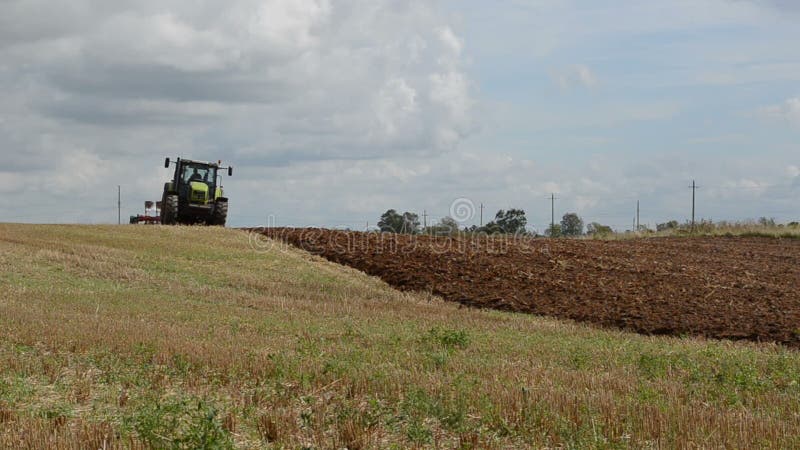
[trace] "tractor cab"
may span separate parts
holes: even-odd
[[[183,165],[182,178],[186,183],[194,181],[200,181],[206,183],[208,183],[216,178],[216,167],[214,166],[203,163],[191,162],[185,162]]]
[[[177,166],[175,179],[178,187],[179,201],[189,204],[200,205],[204,205],[222,195],[222,187],[217,185],[217,166],[212,164],[185,160],[181,160]],[[208,193],[215,193],[213,197]]]

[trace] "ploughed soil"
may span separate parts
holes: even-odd
[[[500,309],[576,320],[648,334],[697,335],[705,337],[777,342],[800,348],[800,240],[726,237],[657,238],[609,241],[595,240],[471,237],[432,237],[310,229],[268,228],[256,230],[262,234],[284,241],[335,262],[350,266],[375,276],[402,290],[429,291],[448,300],[475,307]]]

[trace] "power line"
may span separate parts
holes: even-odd
[[[551,196],[551,226],[550,230],[551,236],[552,238],[555,230],[555,220],[554,205],[556,198],[554,193],[552,193]]]
[[[690,187],[692,190],[692,204],[691,223],[691,227],[694,232],[695,226],[695,222],[696,200],[696,191],[699,187],[698,185],[697,187],[695,180],[693,180],[691,185]]]

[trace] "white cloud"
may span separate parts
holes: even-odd
[[[768,106],[759,109],[758,113],[763,117],[775,119],[787,122],[794,125],[800,126],[800,97],[790,98],[781,104]]]
[[[730,0],[737,2],[750,2],[757,5],[770,7],[779,10],[777,11],[795,12],[800,11],[800,4],[795,0]]]
[[[567,89],[576,86],[580,86],[590,88],[596,86],[598,82],[597,78],[590,68],[581,64],[576,64],[560,70],[555,71],[551,71],[551,75],[562,89]]]
[[[461,39],[456,35],[450,27],[446,26],[437,30],[439,39],[445,44],[450,51],[452,56],[457,56],[461,55],[463,48],[463,43]]]
[[[445,122],[446,126],[437,126],[435,137],[436,146],[440,148],[451,149],[471,130],[472,125],[470,113],[472,106],[472,101],[469,95],[469,83],[463,73],[451,70],[445,73],[439,73],[431,74],[429,78],[430,84],[429,96],[432,104],[439,115],[448,118]]]
[[[113,165],[110,161],[102,159],[98,156],[83,149],[78,150],[64,154],[51,175],[45,178],[39,187],[44,192],[51,192],[63,197],[77,195],[96,188],[98,182],[106,181],[108,176],[111,172]]]
[[[17,68],[5,71],[7,81],[23,83],[24,73],[36,72],[37,90],[52,92],[51,98],[27,98],[40,116],[95,125],[139,125],[162,121],[162,114],[171,118],[170,123],[198,126],[221,141],[234,141],[253,158],[300,160],[320,152],[331,158],[375,157],[401,150],[422,154],[448,151],[470,132],[472,102],[469,82],[461,66],[462,41],[430,3],[420,0],[397,4],[390,0],[333,3],[326,0],[274,0],[270,1],[238,0],[223,8],[208,3],[199,9],[194,2],[171,2],[165,5],[146,2],[99,8],[84,29],[69,28],[58,35],[32,32],[26,41],[20,36],[0,47],[0,56]],[[17,21],[30,21],[33,11],[0,5],[0,15],[18,14]]]
[[[389,138],[394,138],[402,131],[407,133],[422,127],[420,123],[409,124],[408,121],[414,121],[419,109],[419,104],[417,98],[417,91],[402,79],[395,78],[387,81],[377,94],[375,107],[378,121],[380,122],[382,134]]]

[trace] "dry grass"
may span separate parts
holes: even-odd
[[[755,221],[733,222],[724,222],[699,221],[693,230],[688,224],[682,224],[678,227],[657,232],[649,230],[636,233],[632,232],[616,232],[608,234],[586,235],[580,238],[606,240],[657,237],[754,237],[785,239],[800,239],[800,226],[795,223],[787,224],[761,224]]]
[[[796,239],[800,238],[800,226],[794,225],[763,225],[753,222],[722,222],[718,223],[702,222],[696,225],[695,230],[673,231],[664,232],[663,234],[668,235],[693,234],[707,236],[733,236],[756,237]]]
[[[182,227],[0,225],[0,447],[72,448],[235,446],[249,448],[406,448],[410,447],[479,448],[557,447],[588,448],[758,447],[787,448],[800,446],[800,354],[778,346],[641,336],[522,315],[464,309],[426,296],[400,294],[377,280],[291,249],[251,247],[246,234],[230,230]]]

